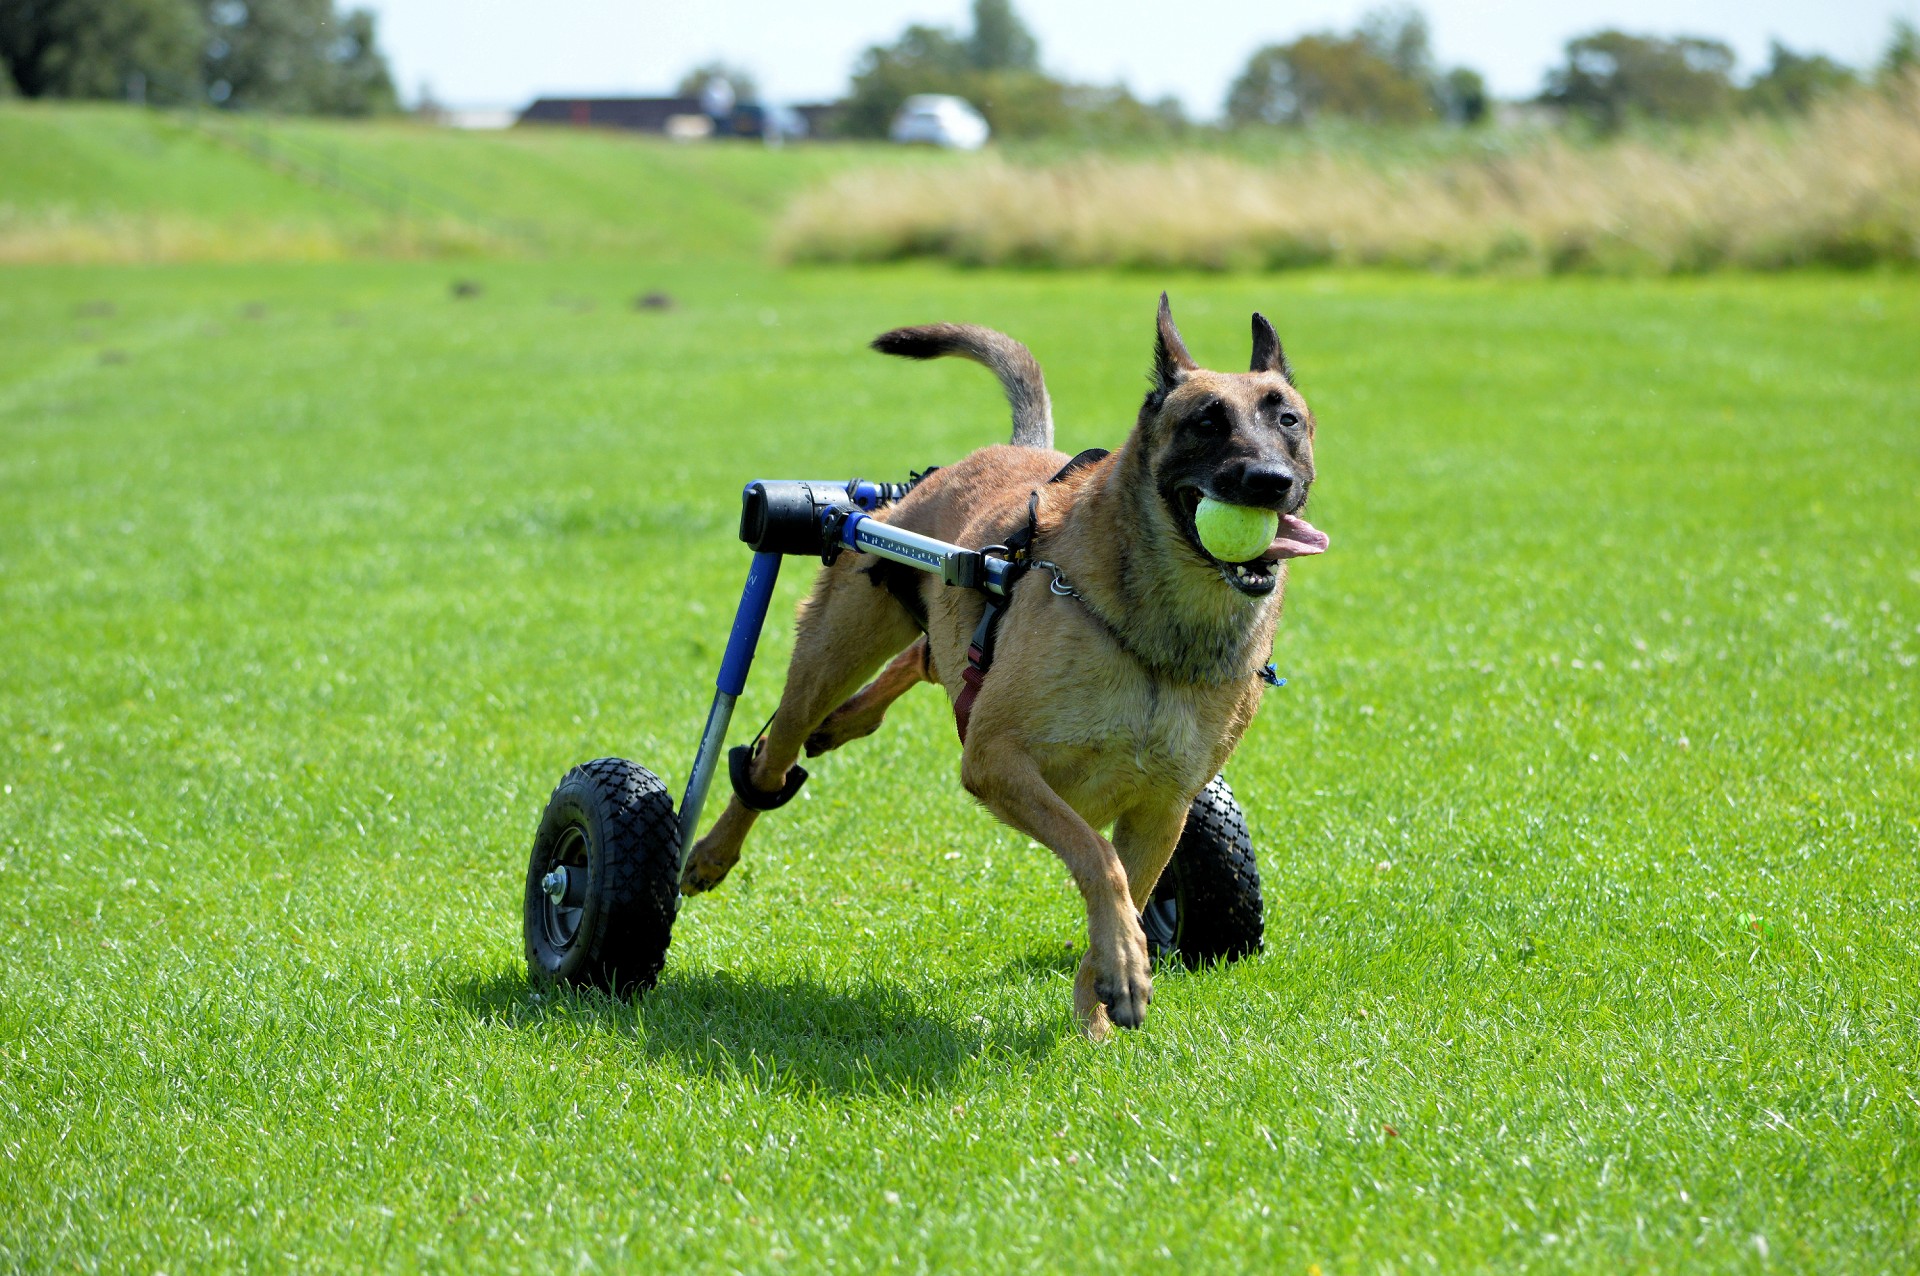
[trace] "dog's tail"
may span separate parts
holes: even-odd
[[[872,340],[872,348],[883,353],[922,360],[956,354],[987,366],[998,376],[1012,410],[1012,444],[1046,450],[1054,447],[1050,401],[1039,365],[1025,345],[997,331],[979,326],[942,323],[892,330]]]

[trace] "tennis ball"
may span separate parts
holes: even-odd
[[[1207,552],[1223,562],[1236,563],[1251,560],[1262,554],[1272,542],[1278,529],[1279,516],[1271,510],[1228,504],[1204,496],[1197,506],[1194,517],[1196,532]]]

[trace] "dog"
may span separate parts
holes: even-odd
[[[822,569],[801,609],[784,695],[750,762],[751,787],[768,794],[781,790],[804,748],[811,757],[873,732],[894,700],[922,680],[941,684],[960,709],[962,785],[997,818],[1056,852],[1087,905],[1088,945],[1074,980],[1073,1011],[1091,1039],[1143,1023],[1153,984],[1140,913],[1179,840],[1190,804],[1227,762],[1258,708],[1290,558],[1322,552],[1329,542],[1300,516],[1314,479],[1314,421],[1272,325],[1256,312],[1248,373],[1202,370],[1188,353],[1161,294],[1149,390],[1131,432],[1117,451],[1063,474],[1042,370],[1024,345],[992,329],[950,323],[899,329],[874,339],[874,350],[921,360],[955,354],[995,371],[1013,410],[1012,439],[930,472],[880,515],[887,523],[968,547],[1003,546],[1030,525],[1035,578],[1011,591],[987,676],[969,679],[969,648],[989,599],[929,575],[849,551]],[[1223,563],[1205,550],[1194,521],[1202,496],[1280,514],[1280,531],[1265,553],[1245,563]],[[759,812],[736,795],[686,858],[680,889],[689,896],[714,888],[732,867]]]

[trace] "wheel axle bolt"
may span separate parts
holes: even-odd
[[[543,891],[557,905],[563,901],[566,892],[567,882],[567,872],[563,867],[552,870],[543,877],[541,884]]]

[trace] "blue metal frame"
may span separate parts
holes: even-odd
[[[682,857],[691,845],[738,697],[742,695],[779,572],[782,555],[770,553],[754,554],[716,681],[716,692],[708,714],[680,808]]]

